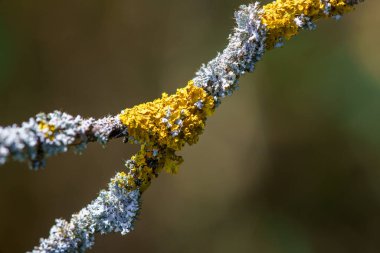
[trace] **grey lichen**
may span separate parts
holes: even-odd
[[[29,160],[30,166],[34,169],[45,167],[46,162],[46,158],[67,151],[71,148],[77,153],[81,153],[87,146],[89,142],[97,141],[104,145],[110,138],[128,135],[126,129],[120,122],[117,116],[110,116],[97,120],[91,118],[85,119],[80,116],[75,117],[66,113],[57,111],[48,114],[42,113],[37,114],[34,118],[30,118],[27,122],[23,122],[20,126],[14,125],[6,127],[0,127],[0,165],[5,163],[10,157],[18,161],[22,161]]]
[[[32,253],[50,253],[83,252],[94,245],[94,238],[96,233],[104,234],[114,232],[119,232],[124,235],[130,232],[134,227],[134,223],[138,215],[140,208],[140,190],[128,191],[120,184],[126,184],[125,179],[118,174],[109,184],[108,190],[102,190],[93,202],[76,214],[72,215],[71,220],[68,222],[62,219],[57,219],[55,225],[51,228],[49,237],[45,239],[41,239],[39,245],[33,249]]]
[[[254,72],[255,65],[262,57],[265,51],[266,29],[261,20],[261,10],[258,2],[247,5],[248,6],[242,5],[239,10],[235,13],[236,26],[234,29],[234,33],[229,36],[229,42],[226,48],[207,64],[202,66],[196,74],[194,81],[196,86],[204,88],[213,97],[218,105],[223,97],[230,95],[238,88],[238,78],[247,72]]]

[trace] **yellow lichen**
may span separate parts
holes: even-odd
[[[313,20],[316,20],[322,17],[328,17],[325,13],[325,5],[319,0],[277,0],[264,6],[263,7],[262,21],[266,25],[268,32],[266,41],[267,49],[272,49],[279,40],[283,38],[285,39],[289,39],[297,33],[299,29],[294,20],[298,16],[303,14],[309,17]],[[331,10],[328,16],[341,15],[353,9],[353,7],[347,4],[345,0],[330,0]]]
[[[193,81],[189,81],[185,88],[177,89],[176,93],[170,96],[164,92],[161,98],[129,109],[125,109],[119,116],[120,121],[128,128],[129,141],[134,142],[136,141],[141,144],[141,149],[136,155],[132,157],[130,162],[133,163],[127,176],[128,184],[128,188],[131,190],[138,188],[143,191],[149,186],[152,179],[158,176],[161,171],[164,170],[170,173],[177,173],[179,165],[183,162],[182,157],[176,155],[175,152],[180,150],[186,143],[190,145],[196,143],[205,126],[206,118],[214,112],[214,99],[201,88],[195,86]]]
[[[126,187],[132,190],[139,188],[143,192],[150,185],[151,181],[159,175],[163,169],[169,173],[177,173],[179,165],[183,162],[182,157],[176,155],[175,150],[168,148],[159,150],[156,155],[153,155],[152,149],[153,148],[142,144],[140,151],[135,155],[131,159],[128,163],[133,163],[127,176],[127,182],[128,182]]]
[[[51,140],[55,139],[54,138],[53,133],[55,130],[55,126],[47,123],[45,121],[41,121],[38,123],[38,127],[41,132],[43,132],[45,137]]]
[[[176,150],[180,150],[185,143],[194,144],[204,129],[206,117],[210,115],[214,109],[214,100],[201,88],[195,86],[191,80],[185,88],[178,89],[176,93],[170,96],[165,93],[162,94],[162,98],[124,110],[119,116],[121,121],[128,129],[128,133],[132,140],[136,140],[141,144],[154,144],[167,147]],[[200,110],[195,104],[200,100],[204,107]]]
[[[127,174],[124,172],[120,172],[110,181],[114,184],[121,188],[123,188],[127,187],[127,179],[128,181]]]

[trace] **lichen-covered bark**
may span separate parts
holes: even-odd
[[[157,177],[162,170],[175,174],[183,159],[175,153],[183,148],[182,147],[196,143],[205,126],[207,117],[211,115],[225,96],[231,95],[238,87],[238,79],[247,72],[252,72],[266,50],[282,46],[285,40],[289,39],[303,29],[316,29],[314,21],[326,17],[338,18],[345,13],[352,10],[361,0],[277,0],[262,7],[258,3],[240,6],[239,10],[235,13],[236,25],[225,49],[207,64],[203,65],[186,87],[178,90],[172,95],[163,94],[160,99],[123,110],[120,114],[97,120],[71,116],[58,111],[48,114],[40,114],[19,126],[0,128],[0,164],[4,164],[9,157],[19,160],[30,160],[33,168],[44,167],[45,158],[73,148],[81,152],[90,141],[97,141],[104,144],[111,138],[125,137],[126,142],[142,145],[140,151],[126,162],[127,173],[122,171],[116,174],[109,184],[108,190],[102,191],[94,201],[78,213],[73,215],[70,221],[58,220],[47,239],[41,239],[40,245],[35,248],[33,252],[82,252],[92,246],[95,233],[120,232],[125,234],[131,231],[140,207],[139,202],[140,196],[149,186],[152,180]]]

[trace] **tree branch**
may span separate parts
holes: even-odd
[[[127,142],[141,144],[141,150],[125,163],[129,173],[120,172],[111,180],[107,191],[101,191],[97,199],[78,213],[73,215],[70,221],[57,220],[57,224],[51,228],[49,239],[42,239],[40,244],[33,252],[81,252],[93,245],[94,233],[119,232],[125,234],[131,231],[138,212],[140,195],[148,188],[152,180],[157,177],[162,169],[175,174],[183,159],[175,154],[186,144],[190,145],[196,143],[205,126],[207,117],[211,115],[224,97],[232,94],[238,87],[238,79],[247,72],[253,72],[256,64],[267,50],[282,46],[285,41],[304,29],[311,30],[316,28],[315,20],[331,17],[338,19],[345,13],[351,11],[361,0],[278,0],[261,7],[258,3],[240,6],[239,10],[235,12],[236,26],[225,49],[207,64],[203,65],[186,87],[179,89],[171,97],[164,93],[160,99],[123,110],[120,114],[97,120],[71,116],[58,111],[48,114],[40,114],[19,126],[0,128],[0,164],[4,163],[9,156],[17,160],[30,160],[33,168],[44,167],[45,158],[66,151],[71,147],[80,152],[85,148],[88,142],[97,141],[105,145],[110,138],[125,137]]]

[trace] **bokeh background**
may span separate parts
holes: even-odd
[[[340,21],[326,20],[319,22],[317,31],[301,33],[282,48],[267,53],[255,72],[241,78],[241,89],[225,100],[211,118],[199,143],[182,151],[185,161],[178,175],[161,175],[143,196],[143,209],[135,231],[127,236],[117,234],[98,236],[92,252],[265,252],[273,253],[350,252],[380,252],[380,210],[380,18],[378,14],[380,1],[367,1]],[[162,92],[174,92],[176,88],[184,86],[201,64],[213,58],[224,46],[233,26],[233,11],[247,1],[191,0],[138,0],[34,0],[0,0],[0,125],[19,123],[41,111],[48,112],[57,109],[76,115],[97,117],[118,113],[121,109],[159,97]],[[68,153],[49,159],[46,170],[33,172],[23,163],[12,162],[0,167],[0,252],[22,252],[32,249],[41,237],[46,237],[56,217],[68,218],[92,200],[137,148],[114,139],[105,149],[94,143],[80,156]]]

